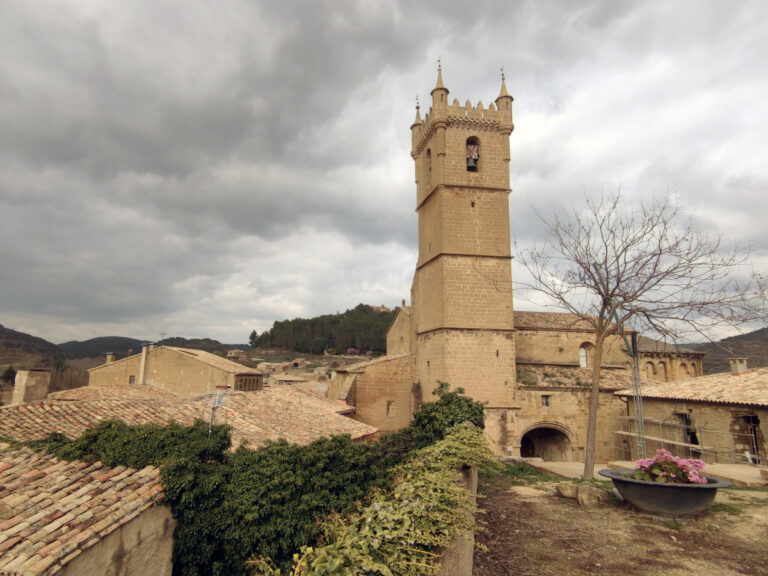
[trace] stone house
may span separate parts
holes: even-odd
[[[489,105],[450,102],[440,68],[429,113],[422,119],[419,107],[411,127],[418,221],[418,257],[411,290],[411,306],[400,306],[387,334],[387,356],[337,370],[329,386],[329,395],[355,406],[356,418],[388,432],[406,425],[425,398],[442,382],[464,389],[469,396],[485,404],[486,433],[498,453],[511,456],[543,454],[560,460],[580,459],[586,444],[586,418],[594,335],[588,323],[573,315],[513,311],[509,206],[509,138],[514,128],[511,97],[502,78],[499,96]],[[629,386],[630,358],[619,335],[608,336],[604,353],[598,428],[597,459],[610,459],[611,421],[626,414],[626,405],[612,392]],[[671,362],[675,354],[678,369],[664,372],[669,379],[685,372],[682,363],[700,370],[702,355],[690,351],[649,348],[644,359],[659,371],[659,362]]]
[[[144,345],[141,353],[115,361],[113,355],[107,355],[107,363],[89,370],[89,385],[98,386],[106,386],[122,384],[135,385],[149,385],[167,390],[177,395],[188,397],[210,394],[223,387],[236,391],[252,391],[261,389],[264,384],[264,373],[202,350],[164,346]]]
[[[248,356],[246,352],[242,350],[238,349],[227,350],[227,359],[237,362],[248,361]]]
[[[299,384],[307,382],[307,378],[294,374],[283,373],[285,374],[274,374],[268,377],[270,384],[289,385]]]
[[[765,465],[768,460],[765,441],[768,436],[768,367],[748,371],[737,366],[731,372],[714,374],[672,383],[655,382],[644,385],[642,389],[646,454],[651,455],[659,448],[664,448],[682,457],[702,458],[709,463],[752,463]],[[636,431],[633,402],[628,401],[629,414],[625,424],[614,432],[616,443],[634,439]],[[632,390],[621,390],[614,394],[623,399],[631,399]],[[623,459],[635,458],[634,442],[628,441],[624,445],[633,451]]]
[[[123,467],[109,468],[98,462],[90,463],[61,461],[49,454],[26,449],[13,449],[8,444],[0,443],[0,541],[0,574],[14,576],[105,574],[119,576],[170,575],[172,571],[173,532],[176,525],[169,507],[160,504],[163,497],[159,470],[153,466],[138,470]]]

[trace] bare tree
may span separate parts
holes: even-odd
[[[692,333],[706,336],[714,326],[737,325],[765,319],[765,293],[761,282],[748,265],[748,253],[723,248],[718,234],[697,231],[692,218],[683,218],[674,199],[666,196],[643,203],[636,209],[626,209],[617,192],[595,200],[588,198],[583,210],[575,210],[566,217],[557,211],[550,220],[537,213],[548,234],[546,243],[523,250],[516,243],[517,259],[529,272],[531,279],[521,285],[544,294],[552,304],[577,315],[592,326],[595,332],[594,355],[585,458],[584,478],[591,478],[593,471],[599,387],[604,341],[610,333],[624,333],[625,327],[675,341]]]

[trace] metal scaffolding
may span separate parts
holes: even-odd
[[[615,418],[613,424],[613,458],[619,460],[634,460],[645,456],[638,456],[636,440],[639,432],[643,436],[648,455],[652,455],[657,449],[663,448],[681,458],[697,458],[709,463],[758,464],[767,462],[765,449],[753,441],[753,436],[748,433],[739,433],[727,430],[706,428],[691,425],[683,414],[676,421],[664,421],[648,419],[643,419],[643,425],[639,427],[636,419],[632,417],[623,417]]]

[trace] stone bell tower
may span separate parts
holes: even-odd
[[[432,92],[432,106],[422,121],[418,107],[412,128],[412,156],[415,162],[419,235],[419,255],[412,288],[413,315],[412,320],[415,342],[415,377],[426,399],[441,380],[449,383],[452,388],[461,387],[474,399],[485,402],[489,409],[512,407],[515,388],[515,348],[514,343],[509,210],[509,137],[514,128],[512,117],[512,98],[507,91],[503,75],[500,95],[486,109],[481,101],[477,105],[448,102],[449,90],[443,85],[442,72],[438,67],[437,83]]]

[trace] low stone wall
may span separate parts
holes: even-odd
[[[474,533],[466,533],[459,536],[454,545],[445,550],[442,557],[439,574],[442,576],[471,576],[473,571],[474,549]],[[476,502],[478,483],[478,476],[477,469],[472,468],[460,473],[459,480],[467,490],[467,497],[474,508]]]

